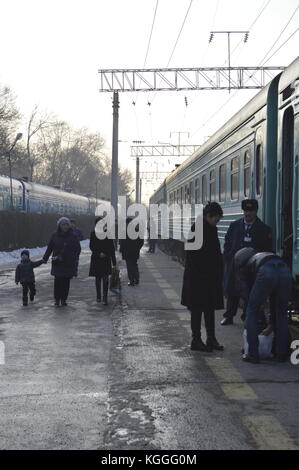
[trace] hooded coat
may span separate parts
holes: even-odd
[[[217,227],[211,225],[203,218],[203,246],[198,250],[186,250],[186,257],[181,300],[181,304],[188,307],[189,310],[197,310],[204,311],[208,309],[220,309],[224,308],[223,301],[222,281],[223,279],[223,259],[218,238]]]
[[[71,278],[76,275],[78,257],[81,251],[81,247],[77,237],[71,228],[66,232],[62,232],[59,225],[56,232],[52,234],[46,251],[43,258],[47,262],[52,252],[52,257],[60,257],[57,261],[52,260],[51,275],[66,278]]]

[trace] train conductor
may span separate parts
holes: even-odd
[[[260,220],[257,216],[258,206],[258,201],[255,199],[246,199],[242,201],[242,209],[244,213],[244,217],[232,222],[229,227],[225,237],[224,250],[224,291],[227,298],[227,306],[226,311],[223,315],[224,318],[221,322],[222,325],[229,325],[233,324],[233,318],[237,312],[239,301],[239,296],[237,293],[235,285],[234,260],[235,253],[242,248],[247,247],[252,247],[258,252],[272,252],[272,235],[271,228]],[[241,318],[244,320],[245,318],[244,312]]]

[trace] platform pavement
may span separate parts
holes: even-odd
[[[14,286],[12,267],[1,272],[0,338],[5,344],[5,364],[0,365],[0,449],[7,449],[160,449],[293,449],[299,447],[298,402],[299,367],[288,364],[264,363],[259,365],[243,364],[240,359],[242,324],[239,318],[234,326],[220,327],[221,312],[217,313],[216,329],[218,338],[225,346],[225,352],[210,354],[190,351],[190,315],[180,303],[183,268],[164,253],[149,254],[143,247],[140,261],[140,286],[128,287],[124,260],[119,262],[122,276],[121,296],[109,293],[109,307],[96,303],[94,280],[88,277],[90,254],[88,247],[84,249],[80,258],[79,278],[72,280],[68,308],[54,309],[52,296],[53,280],[49,274],[50,264],[36,268],[38,294],[35,303],[27,307],[21,307],[21,288]]]
[[[158,443],[159,448],[173,449],[299,449],[298,393],[299,377],[299,366],[265,361],[257,365],[241,362],[243,323],[238,315],[233,326],[220,326],[223,311],[216,312],[216,335],[218,340],[226,349],[222,352],[204,353],[190,350],[190,315],[187,309],[180,304],[183,270],[181,265],[160,251],[150,254],[144,246],[139,262],[140,285],[132,287],[127,286],[126,269],[122,266],[122,312],[118,326],[118,367],[112,381],[119,385],[122,391],[134,389],[134,394],[141,410],[144,405],[146,410],[140,419],[147,423],[151,415],[156,427],[156,438],[152,440],[135,436],[135,440],[141,448]],[[132,445],[128,439],[128,429],[123,429],[123,435],[118,434],[111,423],[110,446],[128,448]],[[116,403],[120,397],[118,389],[115,398]],[[119,373],[124,381],[120,385]],[[122,404],[124,422],[125,408]],[[116,420],[116,429],[121,424]]]

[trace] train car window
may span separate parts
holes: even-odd
[[[185,190],[184,203],[186,204],[188,201],[188,185],[185,185]]]
[[[258,144],[256,148],[256,193],[257,195],[261,195],[262,191],[263,169],[263,156],[262,145]]]
[[[250,172],[251,160],[250,155],[248,151],[246,151],[244,155],[244,195],[245,197],[249,197],[250,191]]]
[[[199,183],[199,179],[198,177],[195,181],[195,204],[200,203],[200,196]]]
[[[191,181],[189,185],[189,202],[191,205],[194,201],[193,190],[193,182]]]
[[[221,202],[225,201],[226,195],[226,166],[227,165],[223,164],[219,167],[219,201]]]
[[[231,199],[234,200],[238,199],[239,191],[239,161],[238,157],[234,157],[231,161]]]
[[[182,205],[183,203],[183,187],[181,187],[180,192],[180,201]]]
[[[216,197],[216,174],[215,170],[211,170],[210,173],[210,201],[215,201]]]
[[[207,200],[207,179],[205,173],[202,177],[202,204],[206,204]]]
[[[177,202],[179,205],[180,201],[180,192],[178,188],[177,193]]]

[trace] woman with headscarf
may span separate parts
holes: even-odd
[[[79,255],[81,251],[80,243],[77,236],[73,232],[70,221],[67,217],[61,217],[57,222],[57,231],[52,234],[46,251],[43,257],[44,261],[47,262],[52,252],[52,264],[51,273],[54,277],[54,290],[55,306],[59,306],[61,301],[61,306],[67,306],[66,301],[68,297],[71,278],[76,275],[77,261]]]

